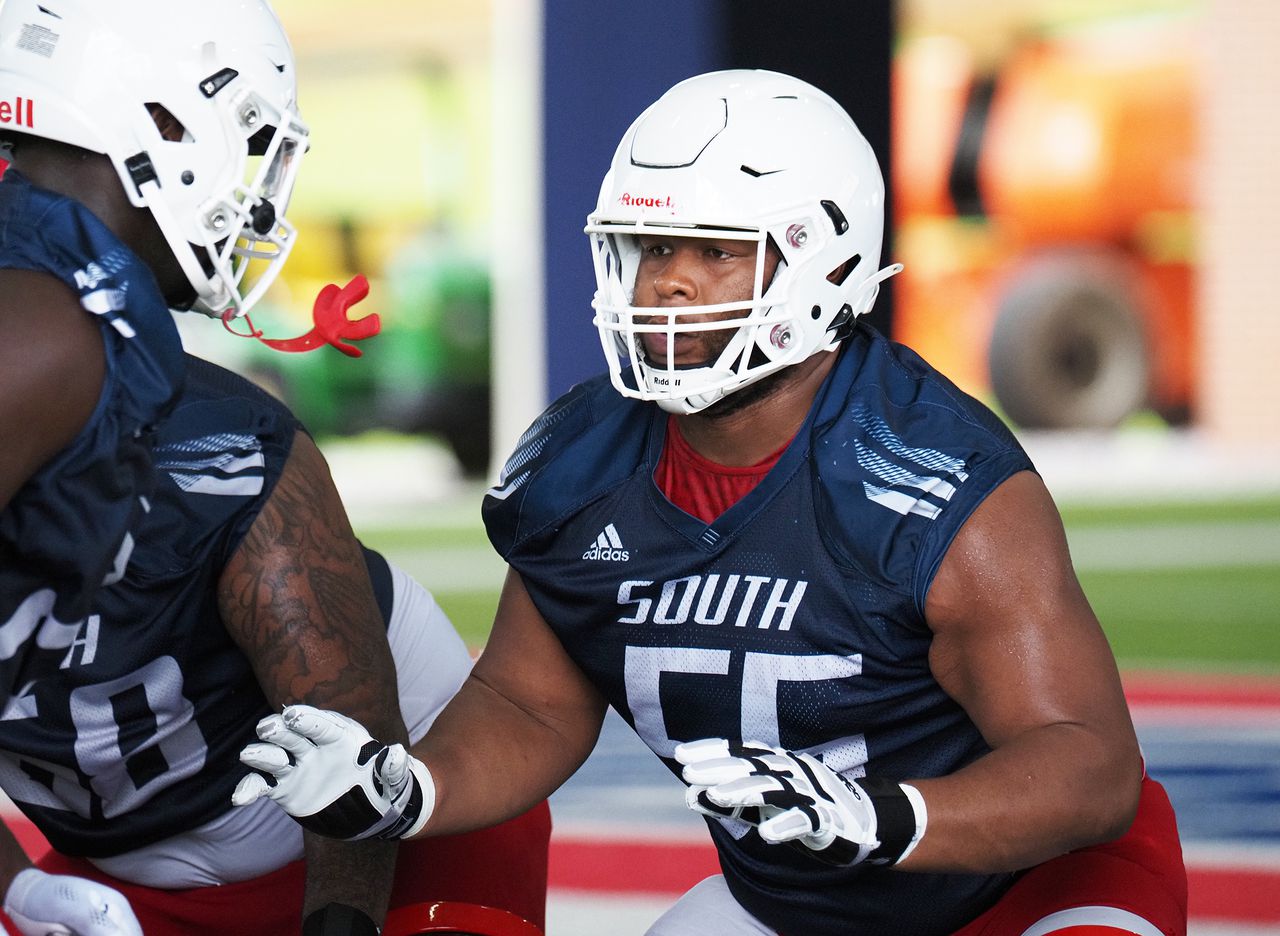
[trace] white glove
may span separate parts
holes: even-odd
[[[4,910],[23,936],[142,936],[142,929],[125,897],[114,889],[90,880],[73,876],[51,875],[35,868],[27,868],[14,877],[5,897]]]
[[[831,864],[854,865],[870,859],[875,864],[894,864],[906,856],[923,834],[926,817],[923,800],[914,788],[884,780],[874,782],[875,802],[862,781],[848,781],[810,754],[796,753],[755,742],[737,745],[722,739],[705,739],[676,746],[675,758],[684,765],[682,776],[690,786],[685,798],[689,807],[704,814],[737,818],[754,823],[761,838],[770,844],[797,843]],[[760,813],[754,818],[743,810],[756,806]],[[889,840],[888,850],[877,853],[883,838]]]
[[[295,704],[258,722],[256,731],[262,742],[245,746],[239,760],[257,772],[240,779],[231,799],[235,806],[249,805],[265,794],[307,829],[328,837],[347,840],[371,838],[394,839],[410,837],[423,827],[434,808],[435,786],[426,766],[398,744],[387,746],[373,739],[361,724],[341,714]]]

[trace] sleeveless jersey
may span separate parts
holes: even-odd
[[[656,407],[619,397],[604,377],[576,387],[549,408],[526,433],[483,505],[487,531],[498,552],[520,573],[536,606],[577,664],[669,768],[680,773],[672,752],[679,741],[718,736],[811,751],[848,777],[925,778],[950,774],[988,751],[975,725],[930,675],[924,599],[950,542],[969,515],[1000,482],[1032,465],[1000,420],[907,350],[860,326],[848,340],[796,437],[758,487],[708,525],[676,509],[652,480],[666,433],[666,415]],[[916,874],[866,866],[832,868],[800,849],[766,845],[745,822],[708,820],[731,892],[753,915],[784,934],[949,934],[990,906],[1013,881],[1010,875]]]
[[[158,482],[124,579],[99,592],[91,615],[55,640],[38,639],[7,664],[9,701],[0,719],[0,784],[61,853],[90,857],[114,856],[196,827],[230,810],[230,794],[243,771],[237,752],[254,738],[254,724],[270,711],[249,663],[221,624],[216,597],[218,578],[278,482],[299,424],[285,407],[237,375],[195,358],[188,358],[186,387],[173,414],[157,430],[154,453]],[[389,615],[391,576],[383,559],[368,555],[381,606]]]
[[[13,169],[0,179],[0,268],[43,271],[57,277],[79,295],[82,306],[98,320],[104,337],[105,377],[97,407],[75,439],[27,481],[0,513],[0,664],[5,674],[33,639],[42,647],[65,638],[88,613],[91,596],[108,578],[119,578],[131,547],[130,533],[137,525],[153,480],[148,452],[151,430],[171,405],[182,381],[183,357],[176,327],[151,271],[80,203],[35,187]]]

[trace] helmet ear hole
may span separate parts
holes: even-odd
[[[830,272],[827,276],[828,281],[837,286],[842,286],[854,269],[858,266],[862,259],[860,254],[855,254],[835,269]]]
[[[195,142],[194,138],[189,134],[185,127],[168,108],[157,102],[149,102],[145,105],[162,138],[171,142]]]

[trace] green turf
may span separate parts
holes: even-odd
[[[1059,505],[1064,523],[1069,529],[1074,526],[1140,526],[1179,523],[1209,522],[1222,523],[1280,519],[1280,498],[1268,498],[1202,502],[1192,501],[1165,503],[1130,503],[1110,505],[1097,504],[1083,505]]]
[[[478,518],[474,526],[409,527],[387,528],[361,528],[356,532],[365,545],[380,552],[391,553],[401,550],[444,549],[462,547],[489,546],[489,541]]]
[[[1237,568],[1104,571],[1081,572],[1080,579],[1123,667],[1153,664],[1197,667],[1255,669],[1280,673],[1280,570],[1273,566]]]
[[[482,647],[486,640],[490,630],[498,597],[498,591],[474,592],[463,592],[432,589],[437,601],[446,612],[469,647],[476,648]]]

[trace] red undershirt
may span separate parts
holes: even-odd
[[[659,488],[674,505],[706,523],[712,522],[749,493],[776,464],[789,442],[761,461],[751,466],[739,467],[724,466],[711,461],[697,453],[681,435],[675,415],[669,415],[663,452],[654,474],[655,481]]]

